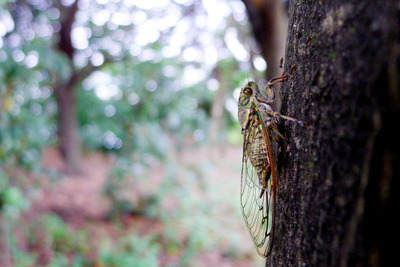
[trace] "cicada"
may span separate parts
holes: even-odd
[[[241,90],[238,105],[238,117],[244,138],[243,145],[243,154],[241,176],[241,206],[244,219],[258,253],[263,257],[267,257],[271,251],[274,234],[275,210],[277,179],[276,167],[274,153],[276,149],[278,139],[283,137],[279,132],[277,127],[279,118],[300,122],[294,119],[280,114],[271,108],[275,96],[273,85],[282,82],[284,78],[291,76],[289,75],[283,75],[270,80],[266,86],[266,96],[262,95],[256,83],[251,81],[246,84]]]

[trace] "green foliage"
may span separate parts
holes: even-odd
[[[115,220],[121,214],[126,213],[149,217],[153,220],[162,222],[163,230],[160,234],[160,243],[163,252],[172,256],[179,255],[179,266],[190,266],[194,259],[206,251],[216,249],[224,251],[225,255],[233,257],[238,254],[240,243],[240,233],[224,232],[226,225],[221,224],[221,210],[228,213],[223,216],[227,218],[225,222],[229,222],[229,218],[240,218],[239,203],[231,202],[227,205],[226,200],[231,198],[227,195],[230,191],[223,192],[215,186],[220,186],[217,181],[213,181],[214,165],[207,160],[197,161],[196,164],[178,163],[174,160],[166,160],[165,170],[160,181],[149,173],[150,166],[141,170],[133,167],[132,161],[124,161],[121,157],[109,175],[108,182],[105,188],[106,194],[113,204],[110,214]],[[232,213],[233,209],[237,214]]]
[[[12,252],[12,256],[13,266],[19,266],[23,267],[28,266],[45,266],[43,265],[38,265],[39,255],[47,254],[48,256],[46,267],[66,266],[92,266],[92,262],[87,255],[90,251],[88,234],[84,231],[78,230],[78,231],[69,229],[65,222],[61,218],[54,214],[44,214],[33,220],[31,224],[25,225],[19,220],[6,218],[0,222],[0,227],[7,236],[1,240],[7,240],[7,244]],[[19,232],[19,237],[24,236],[27,240],[27,244],[22,250],[19,244],[21,241],[16,238],[15,232]],[[22,225],[26,228],[21,228]]]
[[[200,252],[209,247],[211,239],[208,234],[210,221],[204,220],[199,215],[189,219],[186,214],[201,213],[211,208],[208,201],[200,201],[192,196],[189,190],[196,190],[197,186],[192,183],[188,185],[183,184],[174,179],[176,172],[175,164],[172,161],[168,167],[166,179],[158,186],[152,186],[151,192],[143,188],[137,191],[137,193],[131,191],[135,187],[143,187],[143,183],[151,183],[151,180],[145,182],[145,180],[151,179],[145,172],[135,171],[130,168],[123,169],[121,166],[131,166],[121,161],[110,173],[108,182],[105,188],[106,194],[109,197],[113,204],[110,215],[117,216],[122,213],[126,213],[142,215],[161,221],[164,226],[164,230],[162,234],[162,246],[164,251],[171,255],[181,252],[180,262],[180,266],[188,266],[190,260]],[[171,201],[176,204],[172,207],[166,207],[165,204]],[[130,192],[130,198],[124,198],[126,191]],[[176,227],[179,221],[180,227]],[[132,179],[133,174],[135,178]]]
[[[88,234],[84,231],[74,231],[70,230],[66,224],[61,218],[56,215],[52,214],[47,214],[42,217],[40,222],[38,223],[38,227],[46,229],[46,238],[52,248],[55,252],[66,253],[70,252],[82,254],[86,254],[89,250],[88,243]]]
[[[51,91],[47,85],[47,77],[43,71],[31,69],[20,62],[15,61],[11,56],[12,53],[7,48],[3,50],[9,53],[9,59],[5,61],[0,61],[0,175],[0,215],[5,217],[8,223],[12,223],[17,222],[21,213],[29,207],[30,204],[29,195],[35,191],[35,187],[31,185],[24,170],[29,170],[37,173],[43,171],[40,162],[42,148],[45,144],[50,143],[53,131],[52,118],[55,108],[54,103],[49,97]]]
[[[29,44],[29,49],[36,52],[39,60],[38,65],[34,68],[46,71],[49,75],[48,80],[54,84],[56,80],[60,80],[62,82],[67,82],[72,73],[72,68],[71,63],[69,59],[65,54],[51,48],[49,43],[44,40],[40,39],[36,39]]]
[[[29,246],[32,247],[32,251],[33,255],[37,255],[39,253],[43,253],[43,250],[47,250],[47,253],[53,254],[47,267],[60,266],[71,266],[72,262],[76,266],[87,266],[90,261],[87,255],[90,251],[89,236],[87,232],[83,230],[72,230],[67,225],[59,216],[51,213],[47,213],[34,220],[32,224],[27,228],[26,233],[28,234]],[[66,255],[72,256],[70,258]],[[36,245],[40,244],[39,247]]]
[[[153,237],[149,236],[138,236],[132,234],[121,238],[115,242],[111,243],[109,240],[105,240],[102,244],[99,250],[99,261],[107,266],[118,267],[128,266],[137,267],[155,267],[160,266],[159,259],[158,261],[160,248],[157,242]]]
[[[190,135],[198,128],[206,130],[208,116],[205,107],[210,105],[212,97],[206,97],[207,93],[201,86],[182,88],[173,77],[167,77],[162,74],[165,65],[176,70],[178,76],[184,66],[172,62],[165,61],[157,62],[146,61],[137,63],[125,62],[115,63],[100,71],[94,73],[85,80],[83,84],[84,90],[78,90],[78,116],[85,145],[90,148],[122,151],[129,154],[134,151],[144,151],[159,158],[164,157],[170,135],[177,136],[179,141]],[[101,91],[107,89],[96,83],[100,79],[106,80],[116,93],[104,99],[100,99]],[[201,104],[201,100],[207,104]]]
[[[2,191],[0,188],[0,210],[3,215],[7,217],[13,218],[18,217],[22,210],[23,211],[28,205],[28,200],[23,196],[21,192],[17,187],[13,186],[5,186]]]
[[[14,263],[13,267],[18,267],[35,266],[35,263],[37,259],[37,255],[34,254],[23,250],[19,248],[18,244],[17,246],[18,241],[14,236],[10,236],[9,238],[8,236],[8,242],[10,246],[13,253],[14,259]],[[4,221],[3,224],[5,223]]]
[[[0,98],[3,105],[0,105],[0,162],[5,165],[18,165],[28,169],[36,169],[40,168],[39,160],[40,160],[41,149],[44,144],[48,143],[52,134],[52,117],[55,110],[54,102],[47,98],[51,93],[50,89],[46,86],[46,79],[43,72],[29,69],[17,62],[10,60],[6,62],[0,62],[0,68],[4,71],[0,73],[0,88]]]

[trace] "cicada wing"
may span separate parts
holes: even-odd
[[[271,146],[271,141],[269,140],[268,129],[262,122],[254,125],[258,125],[256,126],[251,125],[244,133],[243,153],[241,177],[241,205],[243,217],[248,228],[251,236],[259,254],[265,258],[271,251],[274,227],[274,223],[275,189],[276,179],[272,177],[275,173],[275,170],[272,171],[271,176],[266,184],[266,187],[261,185],[255,167],[251,164],[248,151],[253,143],[257,131],[262,131],[267,144],[266,147],[265,152],[268,156],[273,169],[275,168],[273,161],[273,154]]]

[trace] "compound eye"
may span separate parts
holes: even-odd
[[[247,87],[243,89],[243,93],[246,95],[252,95],[253,91],[251,88]]]

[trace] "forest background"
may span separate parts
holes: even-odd
[[[245,6],[241,1],[200,1],[184,0],[130,1],[110,0],[16,1],[1,1],[0,10],[0,213],[0,258],[1,266],[210,266],[255,266],[263,261],[256,254],[241,217],[239,199],[241,156],[241,135],[236,116],[238,95],[241,86],[250,78],[265,84],[266,63],[252,35]]]

